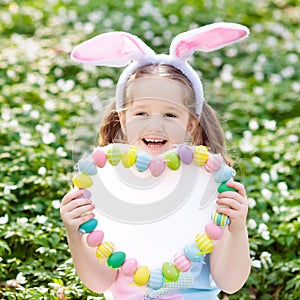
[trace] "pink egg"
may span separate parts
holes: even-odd
[[[221,154],[213,154],[209,153],[209,156],[207,161],[205,167],[208,172],[214,172],[218,170],[223,166],[224,162],[224,160]]]
[[[182,254],[179,253],[174,255],[174,259],[173,260],[174,264],[179,271],[186,272],[190,269],[191,265],[191,261],[183,254]]]
[[[157,157],[152,159],[151,158],[150,165],[150,171],[153,176],[156,177],[160,176],[164,171],[165,169],[165,163],[163,157]]]
[[[185,145],[182,145],[178,147],[177,152],[180,159],[184,164],[190,164],[193,160],[193,150]]]
[[[102,168],[105,166],[107,159],[106,154],[102,149],[98,148],[96,149],[95,149],[92,155],[93,157],[94,163],[95,163],[97,167]]]
[[[214,223],[210,223],[212,224],[207,224],[205,227],[205,231],[208,237],[209,237],[213,240],[218,240],[222,237],[223,233],[223,232],[222,228]]]
[[[96,247],[102,243],[104,237],[104,233],[103,232],[99,230],[95,230],[95,231],[90,232],[87,237],[87,244],[91,247]]]
[[[124,263],[120,269],[121,273],[126,276],[132,276],[135,272],[137,270],[138,266],[137,260],[134,258],[127,258]]]

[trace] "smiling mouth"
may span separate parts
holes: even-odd
[[[142,141],[149,147],[161,147],[167,143],[167,140],[163,139],[153,138],[142,138]]]

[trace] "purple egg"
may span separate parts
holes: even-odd
[[[193,161],[193,153],[192,149],[186,146],[186,145],[182,145],[178,147],[177,152],[180,159],[183,163],[188,165],[189,164]]]
[[[165,169],[165,163],[163,157],[155,157],[157,158],[153,158],[150,162],[150,171],[153,176],[156,177],[160,176],[164,171]]]

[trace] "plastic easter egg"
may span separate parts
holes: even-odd
[[[205,165],[206,170],[209,172],[215,172],[221,168],[224,164],[224,160],[221,154],[213,154],[209,153],[209,155]]]
[[[162,266],[162,272],[164,276],[164,278],[168,281],[173,281],[171,282],[177,281],[180,273],[178,269],[175,266],[175,265],[169,262],[165,262]]]
[[[214,176],[215,181],[218,183],[226,182],[227,181],[232,178],[235,174],[235,170],[227,165],[225,165],[217,171],[216,172]]]
[[[185,255],[190,261],[195,262],[201,262],[203,260],[204,256],[204,255],[201,254],[197,246],[195,245],[188,245],[184,247],[184,253]]]
[[[209,238],[206,234],[202,233],[203,234],[197,234],[196,237],[196,243],[202,254],[211,253],[214,247],[212,239]]]
[[[121,150],[118,146],[112,145],[111,146],[107,151],[106,153],[107,159],[112,166],[117,166],[119,163],[121,159]]]
[[[112,253],[108,258],[107,261],[108,266],[114,269],[116,269],[123,265],[123,262],[124,264],[126,258],[126,254],[123,252],[121,251],[120,251]]]
[[[138,285],[142,286],[147,284],[148,281],[150,276],[150,271],[148,267],[146,266],[142,266],[138,268],[134,274],[134,282]]]
[[[166,164],[171,170],[175,170],[179,169],[180,165],[180,160],[177,153],[173,150],[169,150],[171,151],[167,151],[164,155],[164,159],[166,163]]]
[[[128,258],[130,259],[126,259],[120,270],[121,271],[123,275],[128,276],[132,276],[135,272],[137,270],[138,264],[137,260],[134,258]]]
[[[84,223],[79,226],[79,231],[83,233],[89,233],[91,232],[97,227],[98,223],[97,219],[94,218]]]
[[[218,240],[222,237],[223,233],[222,227],[221,227],[214,223],[210,223],[212,224],[207,224],[205,227],[205,232],[207,236],[213,240]]]
[[[163,286],[164,282],[164,278],[161,270],[159,269],[154,269],[156,270],[152,270],[150,274],[150,278],[148,284],[149,288],[156,290],[161,288]]]
[[[151,159],[149,168],[151,173],[154,177],[158,177],[159,176],[164,172],[165,168],[165,163],[163,158],[161,157],[158,157]]]
[[[202,166],[205,164],[208,159],[209,155],[208,150],[208,148],[204,146],[195,146],[194,151],[194,160],[197,165]]]
[[[92,156],[93,156],[93,160],[96,166],[100,168],[103,168],[105,166],[107,159],[106,153],[102,150],[103,149],[98,148],[96,149],[95,149]]]
[[[90,175],[96,175],[97,173],[97,169],[96,165],[92,162],[87,160],[79,160],[78,164],[78,168],[80,172]]]
[[[137,169],[139,172],[143,172],[147,170],[150,164],[151,156],[151,155],[146,152],[142,151],[138,151],[136,155],[136,160],[135,164]]]
[[[178,155],[180,159],[183,163],[188,165],[189,164],[193,161],[193,150],[189,147],[185,145],[180,145],[177,150]]]
[[[90,197],[92,196],[90,191],[86,189],[80,189],[83,193],[83,195],[78,197],[78,198],[82,198],[83,197],[88,199],[92,198]]]
[[[226,182],[224,182],[220,184],[218,188],[218,193],[221,193],[227,191],[231,191],[235,192],[236,190],[234,188],[227,186]]]
[[[123,165],[125,168],[129,168],[133,166],[136,160],[136,150],[132,148],[127,149],[129,150],[123,152],[121,156],[121,160]]]
[[[96,257],[100,259],[100,262],[102,262],[102,259],[110,256],[114,250],[114,244],[111,242],[105,242],[101,244],[97,247],[96,253]]]
[[[181,253],[173,255],[175,256],[173,260],[174,264],[179,271],[186,272],[190,269],[191,265],[191,261],[183,254],[179,254]]]
[[[88,188],[92,186],[93,185],[93,181],[89,175],[82,173],[77,173],[73,178],[73,184],[79,188]]]
[[[230,218],[226,215],[219,213],[215,211],[215,212],[212,213],[212,217],[211,218],[217,225],[221,226],[225,226],[229,224],[230,222]]]
[[[88,235],[86,240],[88,245],[91,247],[96,247],[102,243],[104,237],[104,233],[102,231],[98,230],[91,231]]]

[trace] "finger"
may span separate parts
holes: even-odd
[[[226,182],[226,184],[229,188],[230,187],[234,188],[237,192],[238,193],[244,197],[246,197],[246,191],[244,185],[240,183],[233,180],[230,180]]]
[[[232,200],[239,202],[237,203],[248,205],[247,200],[247,198],[243,197],[243,196],[236,192],[235,192],[227,191],[229,192],[224,192],[218,195],[218,200],[223,199],[234,199]]]
[[[88,205],[94,205],[90,199],[84,198],[75,198],[74,200],[68,203],[65,207],[66,211],[71,211],[80,207]]]
[[[241,209],[241,205],[240,202],[237,201],[231,198],[221,198],[216,201],[217,205],[224,206],[228,208],[228,207],[234,210],[239,210]]]
[[[69,192],[63,197],[62,202],[61,204],[64,205],[68,204],[68,203],[74,199],[83,195],[83,194],[82,190],[76,189],[78,190],[74,190]]]
[[[94,205],[90,204],[91,205],[85,205],[77,208],[68,212],[67,213],[68,217],[74,219],[78,218],[86,214],[90,214],[94,208]]]

